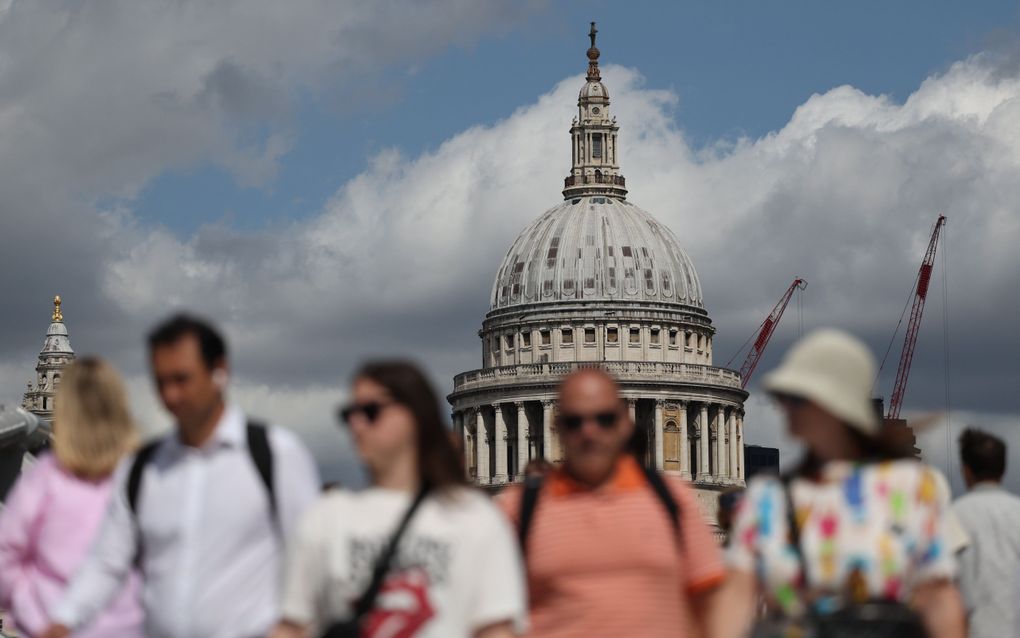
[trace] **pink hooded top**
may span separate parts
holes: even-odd
[[[76,569],[83,561],[100,527],[113,486],[110,478],[94,482],[81,479],[62,468],[52,454],[45,454],[21,476],[11,491],[0,515],[0,607],[8,611],[16,628],[30,635],[40,634],[49,624],[48,609],[59,601]],[[133,573],[106,609],[89,625],[74,634],[75,638],[143,638],[143,612],[140,605],[138,575]]]

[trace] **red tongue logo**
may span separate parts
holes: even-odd
[[[418,567],[395,574],[387,579],[380,590],[377,606],[368,616],[362,626],[362,638],[412,638],[436,614],[428,598],[429,579],[426,572]]]

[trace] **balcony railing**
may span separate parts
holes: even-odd
[[[519,383],[551,381],[580,368],[600,366],[620,381],[654,381],[699,383],[741,389],[740,376],[736,371],[712,366],[687,363],[644,361],[607,361],[603,362],[557,362],[513,365],[479,369],[459,374],[454,378],[454,392],[480,388],[504,386]]]
[[[599,174],[594,175],[570,176],[566,177],[564,183],[566,188],[583,185],[594,184],[606,184],[626,187],[626,181],[624,177],[619,175],[603,175]]]

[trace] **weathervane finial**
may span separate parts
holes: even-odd
[[[598,60],[600,56],[600,51],[595,45],[597,31],[595,22],[592,21],[589,36],[591,40],[591,47],[587,50],[587,55],[589,62],[587,77],[587,81],[600,81],[600,74],[598,66]]]
[[[61,309],[61,305],[62,301],[60,295],[56,295],[53,300],[54,306],[54,310],[52,316],[52,322],[62,322],[63,318]]]

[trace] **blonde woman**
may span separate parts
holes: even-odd
[[[50,623],[47,610],[61,598],[69,580],[86,555],[98,529],[111,494],[113,471],[123,456],[134,448],[138,436],[127,406],[124,385],[115,368],[98,358],[84,358],[66,368],[56,396],[53,449],[22,475],[11,492],[0,518],[0,607],[9,610],[18,631],[28,636],[40,635]],[[76,638],[108,637],[131,638],[143,636],[137,576],[132,574],[105,611],[91,625],[74,634]]]

